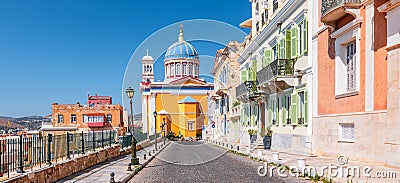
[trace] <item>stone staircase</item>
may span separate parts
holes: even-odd
[[[258,150],[262,150],[264,149],[263,140],[262,138],[257,138],[254,142],[250,144],[250,149],[251,151]]]

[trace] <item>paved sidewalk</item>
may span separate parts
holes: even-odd
[[[131,154],[125,155],[120,157],[113,160],[107,161],[98,165],[92,167],[86,170],[76,174],[70,176],[56,182],[78,183],[95,182],[110,182],[110,173],[114,171],[114,180],[117,182],[125,182],[133,176],[134,172],[132,171],[127,171],[128,165],[131,161]],[[137,151],[137,156],[139,159],[139,163],[140,165],[136,167],[132,166],[132,170],[138,169],[140,166],[144,166],[156,155],[163,149],[167,146],[169,142],[166,142],[166,145],[162,145],[163,143],[162,141],[157,144],[162,148],[157,151],[153,151],[155,150],[154,144],[141,150]],[[144,154],[146,154],[146,159],[144,159]],[[148,156],[150,152],[151,156]]]
[[[280,152],[271,150],[257,149],[250,151],[250,148],[248,146],[231,142],[221,141],[213,141],[215,142],[207,141],[207,142],[233,151],[239,153],[250,156],[251,158],[265,161],[280,165],[292,167],[299,167],[298,159],[304,159],[307,167],[315,167],[316,171],[320,174],[323,172],[327,173],[328,170],[323,170],[323,167],[336,166],[340,167],[340,165],[337,158],[318,156],[309,156],[294,154],[286,152]],[[340,168],[331,170],[334,174],[337,172],[338,177],[332,177],[332,182],[350,182],[351,178],[353,182],[365,182],[372,183],[376,182],[378,183],[385,182],[396,183],[400,183],[400,168],[391,168],[387,167],[382,164],[377,164],[355,161],[350,161],[346,159],[348,161],[342,166],[345,171],[354,167],[358,167],[360,170],[360,176],[351,177],[341,176]],[[372,169],[369,173],[372,176],[368,178],[364,176],[364,171],[369,172],[363,169],[367,167]],[[377,178],[378,174],[380,176],[386,176],[386,177],[394,175],[396,178]],[[277,155],[278,153],[279,159],[277,160],[273,160],[273,154]],[[327,176],[325,177],[328,181],[331,178]],[[237,149],[239,146],[239,150]]]

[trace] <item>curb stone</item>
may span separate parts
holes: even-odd
[[[157,153],[152,156],[146,161],[142,164],[137,167],[134,167],[136,168],[132,171],[133,172],[123,177],[121,181],[117,181],[121,183],[126,183],[131,179],[146,166],[147,166],[147,164],[151,161],[164,149],[172,142],[168,141]]]

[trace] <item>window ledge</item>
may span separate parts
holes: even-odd
[[[358,95],[360,93],[357,91],[353,92],[350,92],[342,94],[335,95],[335,99],[343,98],[347,97],[354,96]]]
[[[355,141],[354,140],[344,139],[339,139],[338,142],[341,143],[355,143]]]

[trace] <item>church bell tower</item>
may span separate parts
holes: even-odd
[[[146,54],[142,59],[142,82],[147,82],[151,83],[154,82],[154,69],[153,65],[154,63],[154,59],[150,56],[149,55],[149,49],[148,51],[147,49]]]

